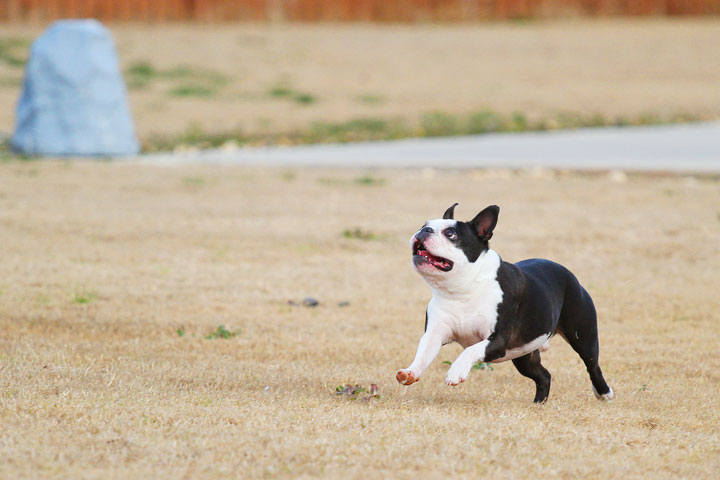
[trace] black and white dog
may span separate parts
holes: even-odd
[[[504,261],[488,244],[498,219],[499,207],[490,205],[469,222],[461,222],[453,219],[455,204],[447,209],[442,219],[430,220],[411,238],[413,267],[431,287],[432,296],[426,311],[425,333],[420,340],[415,358],[410,366],[397,372],[396,378],[401,384],[410,385],[417,381],[439,352],[442,345],[455,341],[465,348],[448,370],[445,382],[453,386],[462,383],[477,362],[500,362],[511,360],[521,374],[535,381],[537,391],[533,402],[545,402],[549,394],[551,375],[541,364],[540,351],[548,350],[550,337],[557,333],[564,337],[585,363],[597,398],[607,400],[613,399],[613,392],[604,379],[598,363],[599,350],[596,312],[591,297],[569,270],[549,260],[531,259],[512,264]]]

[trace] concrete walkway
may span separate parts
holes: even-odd
[[[582,129],[578,130],[511,134],[493,134],[461,137],[410,139],[406,140],[347,144],[310,145],[286,147],[259,147],[218,150],[189,153],[157,154],[145,155],[132,160],[156,165],[213,164],[299,167],[303,166],[368,167],[511,168],[539,167],[573,169],[620,169],[627,170],[720,173],[720,123],[693,124],[639,127]]]

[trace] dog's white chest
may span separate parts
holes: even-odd
[[[453,331],[454,339],[464,348],[477,343],[487,338],[494,330],[496,320],[496,316],[489,318],[485,315],[475,315],[467,317],[457,324]]]
[[[448,317],[449,326],[453,336],[452,340],[457,341],[464,349],[485,339],[491,335],[495,328],[497,317],[497,306],[498,302],[493,301],[466,305],[454,314]]]
[[[498,306],[502,300],[502,291],[498,282],[493,278],[484,281],[477,286],[472,296],[460,298],[450,298],[438,296],[434,296],[428,307],[428,317],[430,323],[439,322],[444,323],[451,335],[450,340],[456,341],[465,348],[484,340],[493,333],[497,320]]]

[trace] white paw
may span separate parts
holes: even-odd
[[[445,383],[451,386],[455,386],[458,385],[466,380],[469,374],[470,367],[465,366],[460,364],[459,365],[457,361],[452,364],[446,376]]]
[[[595,396],[598,400],[607,401],[611,401],[614,397],[614,391],[609,387],[610,389],[608,393],[604,394],[599,394],[593,385],[593,392]]]
[[[397,372],[396,377],[398,382],[404,385],[410,385],[418,381],[419,381],[419,377],[415,375],[413,371],[409,369],[402,369]]]

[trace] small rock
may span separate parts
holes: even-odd
[[[226,152],[234,152],[240,149],[240,145],[237,141],[233,140],[228,140],[220,146],[220,150]]]
[[[628,181],[628,177],[626,173],[624,171],[620,170],[613,170],[608,173],[608,178],[611,182],[616,183],[625,183]]]
[[[303,305],[307,307],[314,307],[318,306],[319,302],[318,300],[312,297],[306,297],[303,301]]]
[[[338,303],[338,307],[342,308],[350,305],[350,302],[348,301],[343,301]]]

